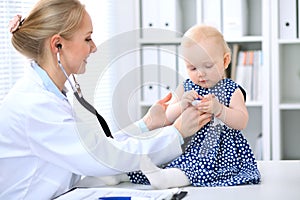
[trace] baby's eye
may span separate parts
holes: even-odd
[[[187,69],[191,71],[195,71],[197,68],[191,65],[186,67],[188,68]]]
[[[85,41],[89,42],[93,39],[90,38],[86,38]]]
[[[211,68],[215,65],[213,64],[207,64],[203,67],[207,68]]]

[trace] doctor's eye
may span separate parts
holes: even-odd
[[[92,38],[86,38],[85,41],[88,42],[92,41]]]

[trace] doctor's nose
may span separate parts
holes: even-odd
[[[91,40],[90,45],[90,53],[95,53],[97,50],[97,48],[93,40],[92,42]]]

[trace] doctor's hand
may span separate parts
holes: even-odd
[[[148,129],[151,130],[158,128],[160,128],[171,124],[172,123],[168,121],[166,115],[166,110],[169,104],[168,103],[172,97],[172,93],[169,93],[166,97],[160,100],[151,106],[147,113],[146,114],[143,118],[143,120],[145,123]]]
[[[189,106],[191,105],[194,100],[199,98],[202,96],[198,95],[198,93],[194,90],[189,90],[191,91],[184,92],[182,97],[181,100],[181,106],[182,110],[184,110]]]
[[[208,113],[205,113],[192,106],[190,107],[189,107],[178,117],[174,123],[175,128],[179,131],[183,138],[185,138],[193,135],[194,134],[201,128],[211,120],[212,115]]]

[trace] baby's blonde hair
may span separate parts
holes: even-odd
[[[222,47],[224,51],[224,53],[231,53],[231,51],[221,32],[220,32],[215,28],[211,26],[200,24],[202,25],[196,25],[187,30],[184,35],[181,44],[181,46],[186,47],[188,47],[195,44],[198,44],[204,41],[213,41],[216,45],[220,45],[221,49]]]
[[[85,7],[77,0],[40,0],[34,7],[24,21],[20,27],[17,31],[13,33],[12,40],[13,45],[20,53],[29,58],[37,61],[39,57],[44,55],[45,50],[45,41],[50,38],[54,35],[57,34],[66,39],[70,39],[75,32],[79,27],[83,17],[85,13]]]

